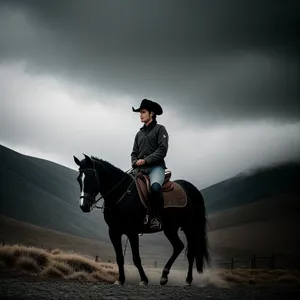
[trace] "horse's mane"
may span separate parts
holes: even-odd
[[[119,177],[119,176],[122,177],[128,174],[124,172],[124,171],[108,162],[109,161],[106,161],[97,157],[98,156],[91,156],[92,160],[93,160],[97,163],[101,164],[104,168],[114,174],[114,176]]]

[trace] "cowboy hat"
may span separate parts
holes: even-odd
[[[157,115],[161,115],[163,112],[163,110],[161,106],[157,103],[153,101],[147,99],[143,99],[141,102],[140,107],[136,109],[135,110],[133,106],[132,108],[133,112],[138,112],[143,109],[148,109],[146,110],[152,111]]]

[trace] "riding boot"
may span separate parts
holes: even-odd
[[[151,201],[151,212],[152,210],[151,216],[152,218],[150,222],[150,228],[153,229],[161,229],[162,216],[164,205],[163,200],[163,196],[161,191],[161,187],[158,183],[154,183],[151,188],[151,193],[150,197]]]

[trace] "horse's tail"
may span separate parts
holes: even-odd
[[[200,193],[201,197],[202,198],[194,199],[191,201],[197,202],[198,199],[198,203],[199,207],[194,209],[195,234],[195,241],[196,247],[195,251],[196,267],[198,272],[203,273],[204,263],[210,264],[210,257],[208,244],[207,233],[207,223],[206,210],[204,205],[204,201],[202,196]]]
[[[210,262],[210,257],[208,241],[207,236],[207,218],[204,200],[201,193],[195,186],[188,182],[185,182],[186,191],[188,195],[190,209],[188,214],[193,213],[189,220],[186,224],[182,229],[186,233],[187,239],[187,255],[194,255],[196,262],[196,268],[199,273],[203,273],[205,261],[209,266]]]

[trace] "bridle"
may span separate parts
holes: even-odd
[[[121,180],[112,188],[104,195],[102,195],[91,204],[91,210],[93,210],[93,208],[97,208],[101,210],[102,214],[105,206],[105,205],[104,201],[101,207],[100,205],[100,207],[96,205],[100,200],[105,198],[106,197],[118,187],[127,177],[125,175],[124,178]],[[130,189],[136,179],[136,174],[135,176],[130,173],[133,169],[134,168],[131,168],[124,172],[131,176],[132,180],[126,190],[122,195],[117,201],[115,204],[116,205],[122,201],[124,197],[128,194],[131,194],[131,190]],[[95,167],[95,163],[93,160],[93,168],[91,168],[79,169],[80,172],[94,172],[97,183],[99,189],[100,191],[100,182],[97,171]],[[82,195],[81,194],[80,198],[86,198],[86,196]]]

